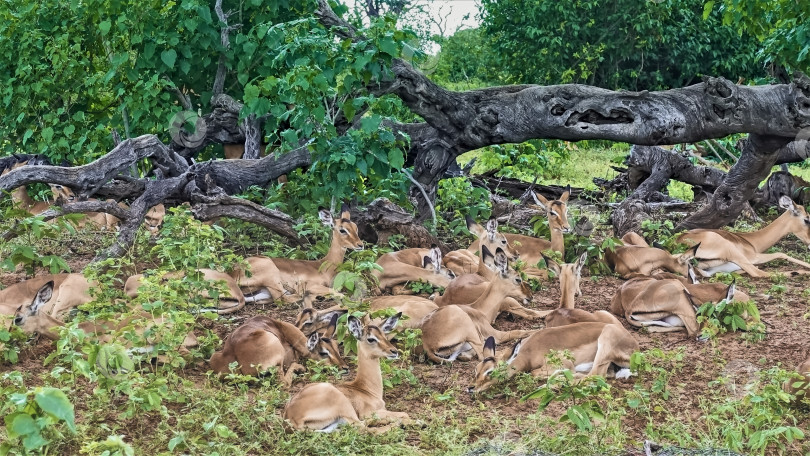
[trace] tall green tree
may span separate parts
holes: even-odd
[[[600,0],[592,1],[570,0],[482,0],[482,27],[499,59],[491,64],[503,69],[511,82],[544,84],[583,83],[606,88],[636,90],[680,87],[696,83],[705,75],[724,76],[735,81],[739,76],[748,79],[765,74],[753,60],[758,44],[748,33],[740,35],[735,28],[722,23],[720,15],[715,13],[703,18],[703,1],[699,0]]]

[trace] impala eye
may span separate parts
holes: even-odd
[[[551,215],[557,217],[555,216],[559,216],[559,214],[558,213],[554,211],[550,211],[550,213]]]
[[[367,338],[367,342],[370,343],[376,343],[377,341],[377,339],[375,338]]]
[[[328,357],[329,355],[330,354],[326,351],[322,351],[321,350],[320,355],[324,357]]]
[[[348,234],[348,231],[344,229],[340,229],[340,233],[346,235]]]

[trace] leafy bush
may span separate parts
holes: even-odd
[[[76,434],[74,409],[64,392],[55,388],[41,387],[33,390],[22,392],[10,393],[2,407],[7,435],[10,440],[0,444],[0,453],[6,454],[26,454],[30,451],[46,449],[49,443],[48,436],[59,435],[58,424],[64,422],[71,433]],[[22,442],[23,452],[17,453],[14,443]]]

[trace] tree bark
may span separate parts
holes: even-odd
[[[766,177],[775,163],[778,157],[780,149],[789,143],[791,139],[783,137],[768,135],[751,134],[743,143],[741,158],[731,169],[722,183],[717,189],[710,200],[697,212],[689,216],[676,226],[676,230],[685,230],[697,228],[719,228],[731,223],[738,217],[748,201],[752,198],[759,185]]]

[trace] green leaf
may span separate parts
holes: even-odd
[[[109,32],[111,27],[111,22],[108,20],[106,20],[99,23],[99,29],[101,30],[101,34],[102,36],[106,36]]]
[[[378,130],[382,119],[380,116],[374,115],[369,116],[361,118],[361,131],[368,133],[372,133]]]
[[[703,20],[707,20],[712,10],[715,3],[713,0],[709,0],[711,1],[706,2],[704,6],[703,13]]]
[[[39,429],[31,416],[23,412],[15,412],[5,417],[5,420],[8,437],[12,439],[17,437],[39,432]]]
[[[175,63],[177,56],[177,52],[173,49],[168,49],[168,50],[161,52],[161,60],[170,68],[174,68]]]
[[[388,152],[388,161],[390,166],[395,169],[400,170],[403,168],[405,161],[404,156],[401,150],[397,149],[390,149]]]
[[[72,433],[76,433],[75,424],[75,417],[74,408],[63,391],[55,388],[37,388],[34,398],[36,402],[42,410],[65,422]]]
[[[42,132],[42,136],[44,141],[46,142],[50,142],[53,138],[54,134],[54,130],[50,127],[46,127]]]
[[[380,40],[379,44],[379,48],[382,52],[387,54],[392,57],[397,57],[399,53],[398,47],[395,41],[390,37],[387,36]]]

